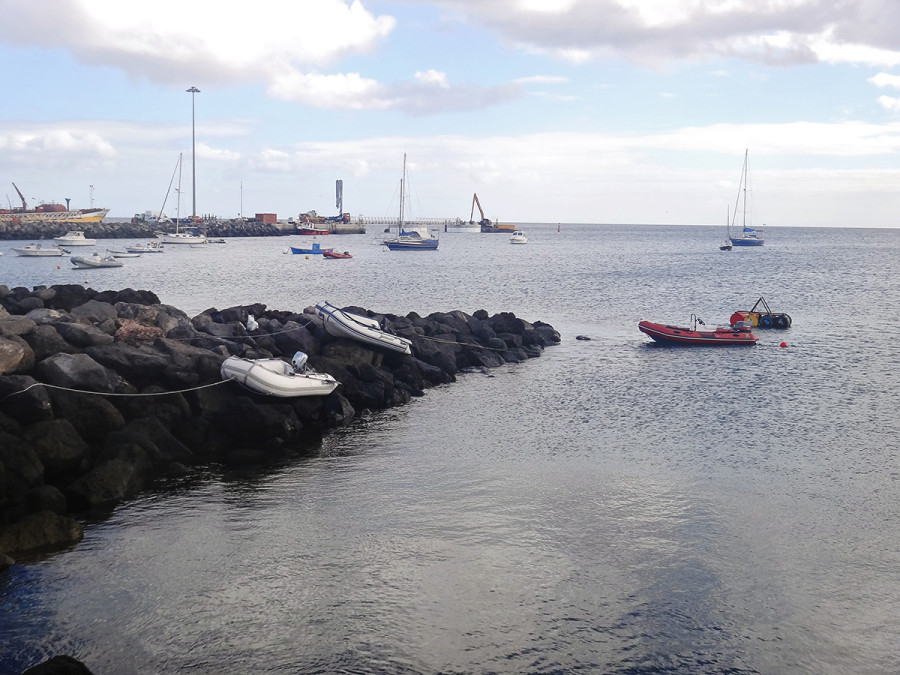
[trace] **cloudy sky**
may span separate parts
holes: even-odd
[[[20,206],[13,182],[31,204],[71,199],[72,207],[107,206],[115,218],[161,207],[180,153],[184,154],[182,214],[196,198],[197,212],[225,217],[275,211],[281,219],[307,211],[335,214],[335,179],[343,179],[345,212],[385,217],[396,213],[403,157],[407,153],[412,215],[469,218],[476,192],[488,218],[519,222],[722,224],[735,202],[745,149],[749,150],[754,217],[768,226],[900,226],[900,4],[893,0],[260,0],[239,3],[225,0],[0,0],[0,64],[4,92],[0,115],[0,207]],[[196,196],[191,191],[191,148],[196,150]],[[196,142],[192,147],[192,104]]]

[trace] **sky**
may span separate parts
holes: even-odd
[[[110,208],[110,217],[124,218],[163,207],[225,218],[275,212],[282,220],[312,210],[325,215],[336,214],[335,183],[343,180],[343,211],[364,216],[396,216],[405,154],[407,165],[407,213],[414,217],[471,218],[475,193],[488,219],[513,222],[723,225],[735,208],[743,214],[739,185],[746,151],[749,159],[750,219],[755,226],[900,227],[900,4],[894,0],[322,0],[38,0],[0,0],[0,69],[4,82],[0,116],[0,208],[21,206],[14,182],[30,206],[51,202]],[[169,190],[182,156],[180,200]]]

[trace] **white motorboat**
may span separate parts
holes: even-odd
[[[315,305],[316,312],[323,320],[326,331],[333,336],[347,338],[407,354],[411,354],[411,341],[384,331],[377,320],[347,312],[327,302]]]
[[[59,246],[44,247],[39,243],[26,245],[22,247],[14,247],[10,249],[20,256],[33,257],[39,257],[62,256],[69,253],[69,251]]]
[[[224,381],[231,379],[258,393],[280,397],[322,396],[330,394],[340,383],[328,374],[315,372],[306,368],[307,355],[302,352],[296,352],[290,364],[278,358],[258,359],[248,359],[236,356],[230,356],[221,364],[220,373]]]
[[[524,244],[528,242],[526,234],[523,230],[515,230],[510,237],[510,243],[515,244]]]
[[[85,257],[79,256],[74,256],[70,259],[74,267],[79,268],[95,268],[122,267],[123,263],[111,256],[101,256],[100,252],[95,252],[90,256]]]
[[[60,245],[71,246],[92,246],[96,245],[96,239],[87,239],[82,231],[69,231],[64,235],[53,239],[54,242]]]
[[[116,250],[108,249],[107,251],[112,257],[117,258],[133,258],[140,257],[142,253],[134,252],[130,252],[126,250]]]
[[[131,253],[157,253],[165,251],[162,242],[152,241],[146,244],[131,244],[124,247],[125,251]]]

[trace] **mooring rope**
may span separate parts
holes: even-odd
[[[123,397],[138,397],[161,396],[191,392],[224,384],[231,380],[220,381],[194,387],[177,390],[160,392],[130,393],[102,392],[65,387],[42,382],[36,382],[21,390],[8,394],[0,400],[2,402],[15,395],[24,393],[35,387],[42,386],[48,388],[76,393],[104,396]]]

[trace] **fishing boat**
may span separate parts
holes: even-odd
[[[182,154],[180,153],[172,179],[161,209],[160,214],[164,213],[164,208],[175,177],[176,172],[178,176],[178,186],[175,191],[177,196],[176,201],[176,207],[175,232],[171,233],[165,231],[156,233],[163,244],[196,244],[207,243],[207,239],[205,235],[197,231],[197,227],[181,229],[180,208],[181,181],[182,175]]]
[[[96,245],[96,240],[92,239],[86,238],[83,231],[72,230],[74,231],[69,231],[64,235],[54,238],[53,241],[60,245],[69,246],[92,246]]]
[[[750,330],[749,323],[726,327],[718,327],[712,330],[698,330],[697,325],[705,325],[696,315],[691,314],[691,327],[684,327],[662,324],[646,321],[639,322],[638,329],[658,343],[673,345],[704,346],[728,346],[753,345],[757,343],[758,339]]]
[[[320,243],[312,243],[311,247],[295,247],[291,246],[290,249],[292,254],[323,254],[327,252],[333,252],[333,248],[322,249]]]
[[[510,243],[515,244],[524,244],[528,242],[526,234],[523,230],[514,230],[510,238]]]
[[[70,253],[67,249],[55,245],[50,247],[44,247],[39,243],[34,243],[21,247],[14,247],[10,249],[20,256],[27,257],[46,257],[61,256]]]
[[[417,227],[411,224],[407,225],[405,221],[406,179],[406,153],[403,155],[403,172],[400,184],[400,203],[398,227],[398,234],[395,238],[384,240],[383,244],[390,250],[437,250],[439,243],[439,239],[428,231],[427,227]]]
[[[343,310],[327,302],[323,302],[315,306],[316,313],[323,319],[325,330],[334,337],[347,338],[405,354],[411,354],[411,341],[407,339],[392,334],[384,330],[377,320]]]
[[[745,156],[734,213],[734,217],[731,222],[731,226],[735,226],[734,219],[735,221],[738,211],[738,205],[742,204],[742,226],[740,236],[733,236],[729,234],[728,241],[735,246],[762,246],[764,242],[763,232],[748,225],[747,218],[747,198],[749,178],[748,152],[745,148]]]
[[[74,256],[70,259],[74,267],[79,268],[99,268],[120,267],[124,264],[110,255],[102,256],[99,252],[95,252],[90,256],[83,257],[81,256]]]
[[[230,356],[221,364],[220,373],[223,380],[233,380],[258,393],[285,398],[329,395],[340,383],[328,373],[318,373],[306,367],[307,355],[302,352],[296,352],[290,364],[278,358],[250,359],[237,356]]]
[[[308,223],[299,223],[296,228],[296,232],[301,235],[326,235],[330,234],[329,229],[318,228]]]
[[[328,259],[349,259],[353,257],[349,252],[345,251],[342,253],[338,253],[333,251],[329,249],[322,252],[323,258]]]
[[[25,198],[17,186],[12,183],[22,203],[22,207],[6,209],[0,209],[0,224],[27,225],[101,223],[110,209],[98,208],[91,208],[72,210],[65,206],[55,203],[40,204],[35,208],[29,209]]]

